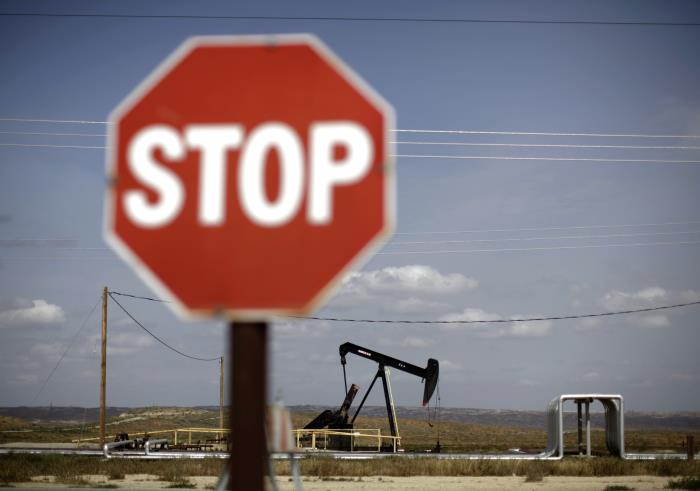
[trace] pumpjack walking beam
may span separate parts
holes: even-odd
[[[430,358],[425,369],[375,351],[347,342],[339,346],[339,352],[343,369],[345,384],[347,389],[347,384],[345,368],[346,362],[346,355],[350,353],[376,362],[379,366],[374,378],[365,394],[352,419],[351,424],[355,421],[367,398],[378,378],[382,380],[388,419],[392,436],[398,437],[398,426],[389,375],[389,368],[394,368],[416,376],[424,380],[425,384],[423,394],[423,406],[428,404],[437,386],[439,374],[439,361]]]

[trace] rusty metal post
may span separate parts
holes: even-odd
[[[220,378],[219,385],[220,389],[219,400],[219,429],[225,429],[224,406],[224,359],[223,355],[220,359]],[[223,434],[219,434],[219,440],[222,440]]]
[[[578,433],[577,431],[578,441],[578,454],[583,456],[583,438],[582,431],[583,427],[582,406],[582,400],[576,400],[577,408],[577,425]]]
[[[267,452],[264,424],[265,418],[267,375],[267,337],[268,325],[264,322],[232,322],[230,326],[231,354],[229,364],[231,368],[230,385],[230,412],[229,417],[231,446],[228,487],[229,491],[263,491]]]
[[[590,404],[593,400],[587,400],[585,404],[585,410],[586,432],[586,454],[589,458],[592,454],[591,445],[591,421],[590,408]]]
[[[687,452],[687,459],[690,461],[694,460],[695,455],[694,444],[694,436],[692,435],[687,435],[687,446],[686,444]]]
[[[106,374],[107,352],[107,317],[108,313],[107,308],[109,291],[108,287],[104,286],[102,294],[102,310],[101,333],[101,348],[100,391],[99,425],[100,437],[100,447],[104,446],[106,438]]]

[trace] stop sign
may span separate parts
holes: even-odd
[[[388,136],[393,124],[393,111],[389,105],[315,37],[308,35],[196,37],[184,43],[126,98],[111,114],[107,164],[108,180],[105,213],[105,239],[160,296],[171,300],[176,311],[186,317],[218,314],[241,319],[260,319],[269,315],[308,313],[329,295],[344,273],[389,235],[394,223],[394,165]]]

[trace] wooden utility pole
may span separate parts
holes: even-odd
[[[219,415],[220,416],[219,421],[219,428],[223,429],[225,424],[224,417],[224,358],[223,355],[220,359],[220,396],[219,400],[220,404],[219,403],[220,408]]]
[[[264,428],[267,375],[267,336],[268,326],[266,322],[231,322],[229,331],[231,349],[229,386],[230,412],[229,420],[230,430],[230,447],[228,491],[263,491],[267,454],[267,447]]]
[[[107,315],[108,293],[108,289],[105,285],[103,289],[102,298],[102,313],[101,336],[101,368],[100,391],[100,406],[99,415],[100,437],[100,443],[102,447],[105,443],[105,431],[106,409],[106,369],[107,347]]]

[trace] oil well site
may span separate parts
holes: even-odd
[[[700,0],[358,0],[354,2],[247,0],[5,0],[0,3],[0,336],[0,487],[152,490],[173,488],[225,491],[464,491],[644,491],[700,487]]]
[[[341,385],[345,397],[334,406],[309,404],[286,407],[278,400],[265,406],[265,446],[269,461],[267,473],[277,485],[300,488],[326,485],[329,478],[347,482],[364,478],[377,480],[386,475],[398,480],[397,489],[408,489],[410,476],[488,476],[516,481],[495,483],[496,489],[548,477],[553,487],[566,484],[566,479],[584,475],[599,479],[647,479],[644,489],[655,489],[668,476],[694,475],[698,468],[695,440],[700,430],[700,413],[688,412],[642,412],[626,408],[623,394],[575,393],[556,395],[538,411],[442,407],[440,388],[440,361],[431,354],[440,348],[418,350],[421,358],[399,359],[392,353],[347,341],[336,346],[332,389]],[[61,407],[0,407],[0,476],[6,484],[47,480],[53,485],[85,485],[140,488],[128,475],[149,475],[150,486],[201,487],[226,486],[219,476],[231,455],[249,446],[251,441],[238,439],[230,427],[231,408],[227,402],[228,382],[223,358],[194,358],[217,367],[219,406],[169,407],[110,407],[107,380],[110,303],[140,329],[148,329],[122,304],[130,295],[102,289],[102,358],[99,388],[101,408]],[[420,406],[412,406],[394,396],[391,377],[401,376]],[[161,347],[181,356],[189,356],[159,338]],[[56,470],[55,465],[66,466],[64,471]]]
[[[441,407],[440,362],[425,349],[422,358],[402,359],[366,346],[344,341],[336,348],[336,386],[342,386],[345,396],[336,406],[300,405],[285,407],[276,401],[266,407],[266,446],[270,461],[267,473],[280,482],[275,485],[314,489],[334,479],[348,483],[364,477],[375,485],[408,489],[416,476],[489,476],[493,479],[516,480],[495,482],[495,489],[520,485],[523,479],[541,480],[546,476],[555,488],[576,476],[590,476],[594,483],[646,479],[643,489],[654,489],[671,476],[693,475],[698,469],[695,439],[700,429],[700,414],[691,412],[663,413],[642,412],[626,409],[623,395],[594,393],[564,394],[555,397],[539,411],[473,409]],[[250,442],[236,438],[229,425],[230,409],[224,400],[227,387],[223,358],[211,360],[218,365],[219,406],[187,407],[111,407],[89,408],[67,407],[24,407],[0,408],[0,476],[5,483],[46,482],[55,485],[142,487],[128,475],[143,475],[155,487],[213,487],[236,447],[246,448]],[[403,374],[420,406],[410,406],[393,395],[392,376]],[[106,403],[108,396],[105,370],[99,387]],[[105,303],[121,294],[104,290]],[[435,480],[421,484],[424,489],[437,485]],[[349,378],[348,367],[361,366],[352,372],[355,379]],[[103,367],[111,366],[105,349]],[[382,401],[382,405],[367,405],[367,400]],[[106,339],[108,322],[102,322]],[[439,484],[449,490],[452,483]]]

